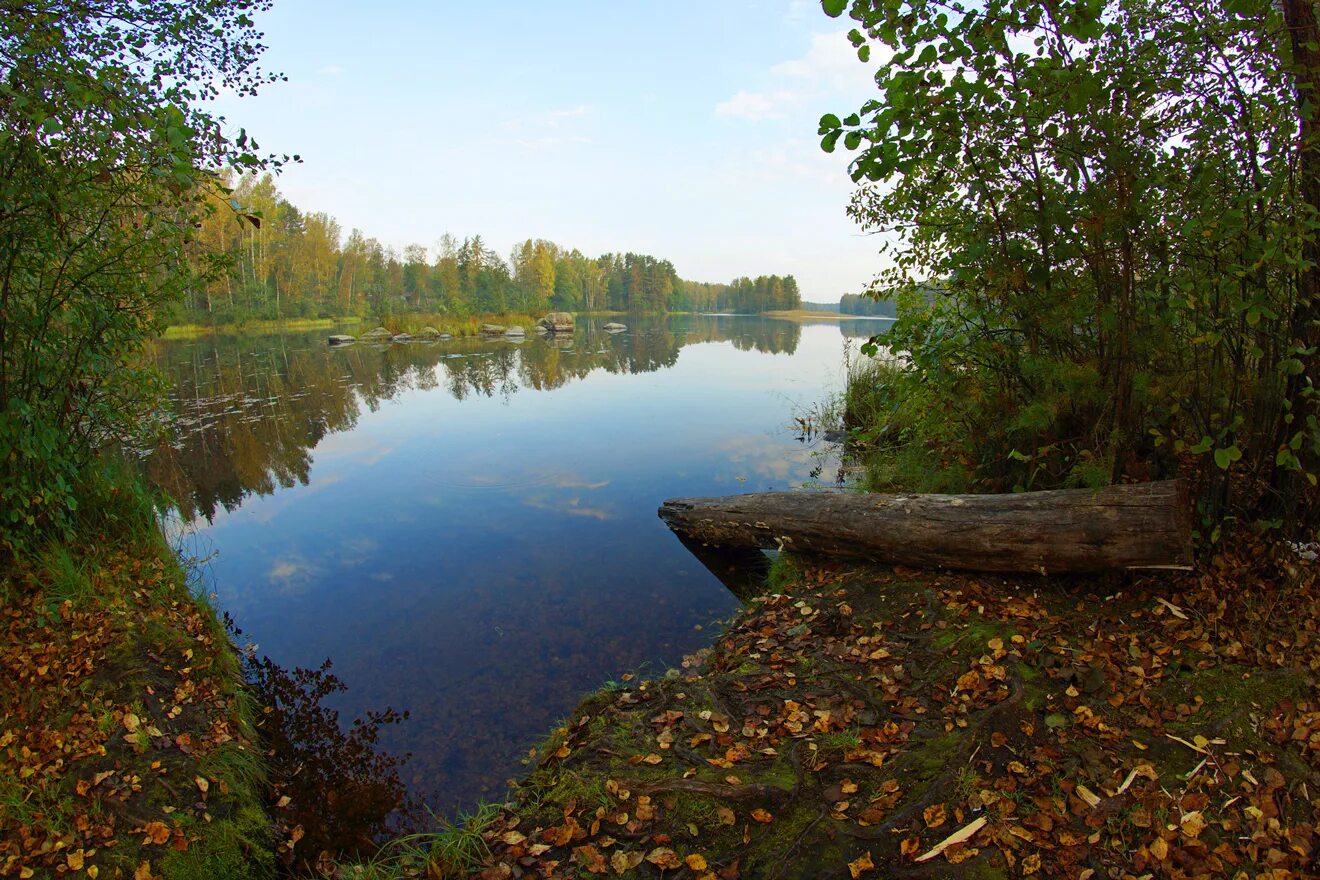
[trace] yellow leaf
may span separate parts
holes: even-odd
[[[610,864],[616,874],[621,875],[639,866],[644,858],[644,853],[639,851],[633,852],[615,851],[611,857]]]
[[[764,809],[758,808],[752,811],[750,815],[753,820],[762,824],[770,824],[773,820],[773,815]]]
[[[688,868],[694,871],[704,871],[707,867],[707,862],[703,855],[697,854],[690,854],[684,860]]]
[[[662,758],[657,754],[651,753],[642,758],[640,762],[652,765],[658,764],[662,762]]]
[[[848,868],[852,878],[856,880],[864,874],[874,870],[875,866],[872,859],[871,852],[868,850],[864,855],[853,861],[848,864]]]

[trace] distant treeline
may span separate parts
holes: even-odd
[[[876,299],[865,295],[847,294],[842,296],[839,306],[839,311],[845,314],[878,317],[896,317],[896,305],[891,299]]]
[[[801,300],[793,276],[742,277],[728,284],[692,282],[679,278],[671,262],[647,255],[614,253],[592,258],[548,241],[528,239],[515,247],[506,262],[477,235],[460,239],[446,233],[431,248],[412,243],[399,252],[354,228],[345,238],[338,223],[327,213],[301,211],[280,195],[269,175],[224,181],[229,191],[227,204],[219,196],[198,234],[203,244],[227,257],[227,268],[210,283],[187,295],[177,319],[214,323],[257,318],[293,318],[392,313],[407,311],[458,314],[536,313],[548,310],[661,312],[668,311],[760,311],[797,308]]]

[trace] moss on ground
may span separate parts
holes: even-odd
[[[1320,668],[1313,580],[1277,584],[1269,609],[1254,606],[1251,588],[1227,593],[1218,578],[1244,584],[1264,570],[1257,560],[1217,568],[1217,576],[1160,574],[1126,582],[966,576],[783,560],[775,565],[772,593],[752,601],[715,644],[664,676],[593,694],[535,753],[530,771],[483,834],[490,852],[440,871],[421,848],[374,876],[533,876],[589,876],[731,878],[863,877],[1158,876],[1176,870],[1213,877],[1234,864],[1251,876],[1273,869],[1302,870],[1314,853],[1317,812],[1309,793],[1320,790],[1320,713],[1313,670]],[[942,845],[958,829],[969,829],[962,842]]]
[[[106,542],[101,535],[83,550],[60,547],[10,567],[0,585],[0,780],[0,877],[69,876],[243,880],[275,874],[273,829],[261,805],[263,763],[253,744],[252,718],[235,653],[215,613],[192,592],[173,552],[153,530],[139,530]]]

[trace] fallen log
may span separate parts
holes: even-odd
[[[1060,490],[1001,495],[900,495],[822,492],[781,492],[706,498],[675,498],[664,501],[658,514],[673,531],[694,541],[721,547],[753,547],[832,555],[920,567],[1002,572],[1078,573],[1133,568],[1188,568],[1192,563],[1191,506],[1181,481],[1166,481],[1089,490]]]

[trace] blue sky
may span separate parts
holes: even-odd
[[[844,214],[851,191],[846,155],[821,153],[814,130],[821,113],[855,109],[875,91],[868,71],[851,50],[840,22],[825,17],[815,0],[618,0],[590,2],[341,2],[278,0],[260,22],[270,47],[264,64],[290,77],[254,99],[222,99],[218,110],[255,136],[264,150],[301,153],[304,162],[285,171],[278,186],[300,208],[331,213],[347,231],[355,226],[396,248],[414,242],[430,246],[444,233],[482,236],[503,255],[523,237],[545,238],[594,256],[609,251],[640,251],[671,259],[683,278],[716,281],[764,273],[795,274],[807,299],[828,300],[862,289],[879,265],[877,238],[864,235]]]

